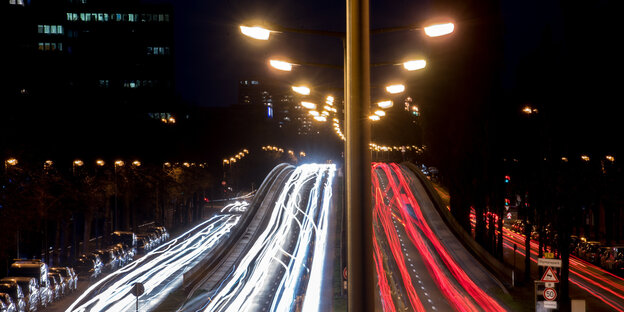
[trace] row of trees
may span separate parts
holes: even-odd
[[[172,229],[193,222],[202,216],[203,203],[213,196],[215,182],[208,170],[203,165],[187,164],[131,164],[87,167],[82,165],[64,168],[49,164],[44,166],[19,163],[15,165],[5,164],[5,170],[1,180],[0,201],[0,258],[6,261],[7,267],[13,257],[38,258],[44,256],[49,263],[67,263],[72,257],[93,247],[103,247],[112,231],[119,230],[139,231],[142,224],[152,222]]]

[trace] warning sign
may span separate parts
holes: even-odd
[[[556,275],[551,267],[547,267],[547,268],[542,277],[540,281],[543,282],[552,282],[556,283],[559,282],[557,275]]]

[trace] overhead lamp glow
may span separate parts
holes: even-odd
[[[393,106],[393,102],[389,100],[385,101],[382,101],[377,103],[378,107],[379,107],[383,109],[389,108]]]
[[[323,122],[326,121],[326,117],[324,116],[315,116],[314,118],[315,120]]]
[[[426,60],[411,60],[403,63],[404,68],[409,71],[417,70],[422,69],[426,67]]]
[[[373,121],[377,121],[381,119],[380,118],[378,115],[371,115],[370,114],[369,119]]]
[[[404,92],[405,88],[405,86],[401,84],[394,84],[396,85],[391,85],[386,87],[386,91],[392,94],[396,94]]]
[[[429,26],[424,28],[425,34],[430,37],[436,37],[446,35],[452,33],[454,30],[454,24],[452,23],[446,23],[442,24],[438,24]]]
[[[315,103],[302,101],[301,104],[304,108],[311,109],[316,109],[317,105]]]
[[[310,110],[309,113],[310,115],[315,116],[315,117],[320,116],[319,112],[315,110]]]
[[[376,115],[381,117],[386,115],[386,112],[382,110],[377,110],[373,113]]]
[[[304,86],[292,86],[292,90],[296,92],[297,93],[304,95],[309,95],[311,91],[310,90],[308,87]]]
[[[288,62],[276,60],[270,60],[269,63],[273,68],[284,71],[292,71],[292,68],[293,64]]]
[[[240,26],[241,33],[249,37],[260,40],[268,40],[270,35],[271,31],[262,27],[256,26],[254,27]]]

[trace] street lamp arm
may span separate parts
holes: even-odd
[[[322,30],[304,29],[291,28],[278,25],[267,25],[272,31],[285,32],[296,33],[316,35],[330,37],[338,38],[343,40],[347,37],[345,32],[329,31]]]
[[[391,32],[404,31],[408,31],[421,30],[425,29],[423,27],[415,25],[407,25],[409,26],[389,27],[375,29],[371,29],[369,34],[373,35]]]

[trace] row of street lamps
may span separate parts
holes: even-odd
[[[341,39],[343,44],[343,61],[345,116],[345,171],[347,215],[347,239],[348,311],[374,311],[374,284],[375,280],[371,273],[375,271],[372,253],[372,219],[370,185],[370,171],[371,159],[368,151],[370,142],[369,106],[370,102],[370,33],[375,34],[398,31],[422,29],[428,37],[443,36],[454,32],[454,23],[437,24],[422,28],[414,26],[388,28],[373,30],[369,30],[369,5],[367,0],[347,0],[346,33],[323,31],[294,29],[274,25],[270,27],[254,26],[240,26],[241,33],[254,39],[268,40],[273,33],[286,32],[303,33],[327,36]],[[270,60],[269,64],[273,67],[282,70],[292,70],[293,63],[282,60]],[[425,68],[426,60],[410,60],[402,64],[407,69]],[[404,91],[404,86],[395,86],[385,89],[391,93]]]

